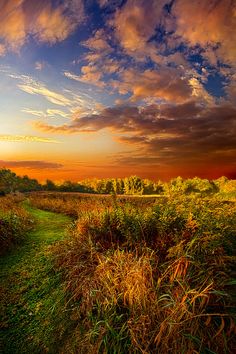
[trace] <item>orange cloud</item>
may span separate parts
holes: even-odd
[[[87,63],[81,67],[81,75],[77,75],[73,73],[69,72],[64,72],[65,76],[76,81],[80,81],[100,87],[105,87],[105,83],[103,80],[104,75],[108,74],[112,74],[120,71],[120,68],[122,64],[122,60],[120,61],[111,57],[112,54],[114,54],[114,50],[109,43],[109,39],[107,34],[104,29],[99,29],[101,30],[96,31],[94,35],[85,41],[81,42],[82,45],[90,51],[84,55],[83,58]]]
[[[193,46],[198,44],[205,48],[206,48],[206,56],[214,65],[215,61],[215,55],[222,61],[231,65],[235,65],[236,61],[236,48],[235,43],[236,39],[235,35],[236,31],[236,5],[235,1],[228,0],[218,1],[214,0],[208,1],[202,0],[190,2],[189,0],[176,0],[174,3],[172,12],[176,19],[176,28],[175,35],[179,36]],[[213,50],[214,54],[209,53]]]
[[[234,159],[236,152],[236,140],[235,121],[236,111],[235,107],[229,104],[225,104],[209,107],[205,107],[197,102],[193,101],[187,103],[177,104],[148,105],[143,107],[127,106],[118,106],[110,108],[104,108],[100,112],[82,116],[78,113],[70,123],[59,126],[54,126],[39,122],[37,123],[36,128],[45,132],[67,134],[80,133],[97,132],[103,129],[108,129],[116,133],[115,139],[124,144],[133,145],[139,152],[138,156],[140,160],[134,159],[134,155],[122,158],[123,162],[128,164],[131,158],[132,163],[140,161],[147,161],[162,165],[191,164],[208,163],[215,166],[219,163],[230,164]],[[117,163],[122,163],[118,158]]]
[[[58,169],[63,167],[63,165],[58,163],[43,161],[6,161],[0,160],[0,167],[9,168],[21,168],[41,170],[42,169]]]
[[[0,24],[1,22],[0,31],[0,37],[4,42],[6,46],[11,48],[9,49],[15,50],[24,44],[26,38],[25,19],[24,12],[22,7],[24,0],[10,0],[1,2],[0,7]]]
[[[5,48],[9,50],[17,51],[23,46],[30,36],[33,36],[36,40],[52,44],[58,41],[62,41],[66,38],[73,32],[77,25],[83,21],[84,17],[83,3],[82,0],[68,0],[64,2],[64,4],[54,8],[50,1],[43,0],[39,2],[35,0],[6,0],[0,2],[0,38],[3,42]]]
[[[32,27],[31,31],[39,41],[46,42],[52,44],[58,41],[61,41],[68,37],[68,36],[75,28],[75,23],[71,22],[70,19],[64,16],[61,8],[54,9],[53,10],[49,4],[47,7],[43,8],[41,12],[38,15],[35,22]]]
[[[82,66],[81,70],[82,74],[81,77],[81,81],[89,83],[93,83],[99,86],[102,86],[102,88],[105,84],[100,81],[102,74],[96,67],[97,66],[84,65],[86,66]]]
[[[91,37],[87,40],[81,43],[82,45],[86,47],[92,51],[98,52],[102,52],[104,55],[104,52],[108,53],[112,51],[112,49],[107,40],[107,38],[106,34],[104,30],[100,29],[101,30],[96,31],[93,37]]]
[[[162,67],[159,71],[155,70],[146,70],[143,72],[138,71],[134,69],[129,69],[125,71],[121,74],[121,81],[114,81],[110,84],[121,94],[132,93],[131,101],[136,101],[142,99],[149,99],[153,98],[175,102],[181,103],[186,101],[190,99],[192,92],[188,79],[182,77],[181,72],[176,70],[175,68]]]
[[[163,7],[166,2],[165,0],[156,1],[154,0],[147,1],[143,0],[129,0],[121,9],[117,10],[114,19],[111,24],[115,29],[115,34],[123,48],[129,52],[142,51],[145,47],[150,37],[155,33],[155,29],[157,25],[160,20]]]
[[[122,64],[122,60],[118,61],[119,60],[109,57],[113,50],[107,41],[106,34],[103,30],[98,30],[93,37],[91,37],[86,41],[81,44],[90,50],[83,58],[87,61],[87,65],[83,65],[80,70],[81,70],[81,75],[77,75],[67,71],[63,74],[70,79],[81,82],[83,82],[94,85],[100,87],[105,87],[105,83],[103,80],[104,75],[109,74],[118,73],[123,70],[121,68]]]
[[[0,57],[5,55],[6,51],[6,49],[4,45],[2,44],[0,44]]]
[[[14,135],[2,135],[1,133],[0,137],[0,141],[7,142],[32,142],[49,143],[58,143],[58,141],[54,140],[55,139],[40,137],[36,136],[32,136]]]

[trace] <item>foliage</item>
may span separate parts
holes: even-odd
[[[3,195],[14,191],[25,192],[36,190],[40,190],[42,188],[41,187],[37,180],[33,179],[31,179],[27,176],[20,177],[18,176],[13,172],[8,169],[0,169],[0,195]]]
[[[234,315],[235,297],[233,292],[236,243],[235,239],[236,207],[234,202],[221,201],[215,198],[182,195],[177,198],[148,198],[141,203],[142,198],[130,198],[126,199],[93,197],[82,199],[71,199],[77,212],[78,220],[71,226],[69,238],[51,247],[55,262],[55,270],[63,274],[69,307],[74,309],[73,320],[77,322],[77,326],[65,342],[61,352],[80,353],[191,353],[195,352],[208,353],[233,353],[235,332]],[[59,199],[63,196],[57,195],[53,199]],[[41,197],[36,195],[37,203]],[[46,199],[42,197],[41,206]]]
[[[8,196],[1,198],[0,211],[0,254],[2,254],[7,250],[14,244],[18,244],[22,241],[25,236],[26,232],[32,228],[34,221],[30,215],[23,207],[21,204],[22,200],[22,196]]]
[[[5,285],[5,289],[11,289],[2,298],[6,308],[3,319],[6,346],[5,353],[15,352],[88,353],[146,354],[159,353],[232,353],[235,346],[235,291],[236,225],[235,182],[224,178],[214,181],[198,179],[184,180],[180,177],[164,184],[158,182],[154,189],[165,192],[160,196],[139,196],[149,191],[152,195],[153,182],[133,177],[129,178],[98,183],[99,180],[87,181],[86,190],[97,187],[104,195],[113,187],[113,194],[100,196],[93,194],[71,193],[72,188],[74,192],[79,185],[67,181],[60,188],[50,181],[46,182],[48,191],[30,192],[30,203],[35,207],[72,216],[73,222],[68,229],[68,237],[57,243],[68,223],[69,218],[29,208],[19,193],[1,198],[0,219],[1,250],[6,250],[12,244],[17,244],[32,226],[34,214],[40,221],[28,235],[31,244],[25,243],[14,251],[22,253],[17,272],[9,267],[9,281],[13,288]],[[116,191],[122,191],[133,195],[117,195]],[[25,266],[22,259],[24,249],[25,253]],[[54,192],[54,188],[63,190],[63,192]],[[10,342],[14,334],[15,344]],[[50,248],[45,246],[51,242]]]
[[[236,198],[236,180],[228,180],[225,176],[213,181],[196,177],[190,179],[184,179],[180,176],[173,179],[168,182],[154,181],[147,179],[142,179],[137,176],[131,176],[123,178],[97,179],[98,178],[88,179],[77,182],[65,181],[58,185],[49,179],[48,178],[44,184],[39,184],[37,180],[31,179],[27,176],[20,177],[11,171],[3,168],[0,172],[0,195],[16,191],[25,192],[42,190],[51,192],[55,191],[62,192],[74,192],[96,194],[135,195],[165,195],[169,197],[177,197],[183,195],[191,195],[195,194],[203,197],[212,195],[216,195],[221,199]]]

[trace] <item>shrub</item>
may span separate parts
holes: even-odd
[[[82,208],[78,219],[71,228],[69,237],[52,248],[55,261],[55,268],[64,274],[66,292],[68,297],[68,306],[73,306],[73,318],[78,324],[74,332],[66,343],[61,352],[100,353],[189,353],[199,352],[206,353],[233,353],[235,328],[233,309],[235,305],[233,271],[235,264],[235,230],[236,208],[233,203],[220,202],[216,199],[199,198],[195,197],[178,197],[178,199],[159,200],[151,204],[142,204],[118,201],[102,204],[95,204],[95,210]],[[78,206],[83,202],[79,201]]]
[[[0,215],[0,254],[2,254],[7,250],[14,244],[19,244],[23,240],[26,233],[32,226],[34,221],[29,213],[21,206],[20,202],[23,200],[21,196],[12,197],[14,196],[9,196],[1,198]]]

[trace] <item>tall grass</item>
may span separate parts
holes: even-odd
[[[26,232],[31,228],[34,222],[31,215],[28,213],[22,205],[22,201],[25,199],[20,195],[16,196],[8,195],[8,196],[0,198],[0,254],[4,253],[13,245],[18,244],[22,241],[25,236]]]
[[[77,326],[62,348],[62,353],[194,353],[232,353],[235,346],[235,296],[234,287],[235,283],[236,215],[235,203],[195,197],[178,197],[178,199],[161,199],[141,203],[135,200],[124,201],[107,199],[96,200],[75,200],[71,203],[76,211],[78,219],[71,226],[68,238],[52,247],[51,251],[55,261],[55,270],[64,274],[65,292],[68,299],[68,308],[73,309],[72,313],[73,321],[77,322]],[[40,196],[36,197],[38,206]],[[45,204],[49,207],[48,199]]]

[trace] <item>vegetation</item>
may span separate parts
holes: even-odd
[[[2,281],[0,314],[2,318],[1,326],[4,346],[3,353],[76,353],[132,354],[175,353],[232,354],[236,345],[235,305],[236,223],[235,182],[223,177],[213,182],[197,178],[186,180],[179,177],[167,183],[158,182],[155,186],[155,195],[139,197],[144,192],[142,180],[133,177],[119,182],[110,195],[104,195],[58,192],[58,187],[47,181],[48,190],[27,193],[27,202],[18,192],[1,198],[0,225],[1,249],[5,251],[23,239],[23,243],[1,258],[1,277]],[[86,188],[95,191],[95,185],[87,181]],[[99,190],[108,193],[104,186],[112,186],[106,182]],[[134,196],[121,195],[121,190],[128,194],[132,192]]]
[[[0,169],[0,195],[4,195],[8,193],[17,191],[20,192],[25,192],[39,190],[41,189],[41,186],[36,179],[31,179],[27,176],[20,177],[15,174],[15,173],[8,169]]]
[[[0,255],[4,253],[12,246],[20,243],[24,238],[27,231],[31,229],[34,223],[34,219],[32,217],[25,209],[21,204],[22,200],[22,195],[14,196],[9,195],[1,198],[0,209]]]
[[[121,179],[122,178],[102,179],[90,179],[78,182],[65,181],[61,184],[57,185],[52,181],[48,180],[43,184],[39,184],[37,180],[31,179],[27,176],[20,177],[9,170],[3,169],[0,172],[0,195],[6,194],[12,192],[46,191],[51,192],[55,191],[62,192],[76,192],[94,194],[136,195],[165,195],[174,197],[180,195],[191,195],[196,194],[200,196],[209,196],[214,194],[221,198],[236,198],[236,180],[229,180],[225,177],[222,177],[216,180],[209,180],[196,177],[191,179],[185,179],[178,177],[171,180],[169,182],[153,181],[146,179],[142,179],[136,176],[132,176]]]
[[[57,353],[66,333],[70,328],[71,322],[69,318],[70,313],[64,311],[65,305],[65,299],[60,274],[55,272],[53,268],[53,261],[49,251],[50,244],[64,237],[66,227],[71,222],[68,217],[61,215],[34,209],[25,204],[28,214],[36,221],[33,229],[28,232],[23,243],[0,258],[0,275],[1,279],[0,296],[0,352],[6,354],[28,354]]]
[[[188,197],[149,199],[142,203],[140,198],[126,199],[89,197],[76,200],[71,196],[78,218],[71,227],[68,238],[52,246],[51,251],[54,258],[55,270],[63,275],[67,300],[68,310],[73,308],[72,317],[77,324],[64,343],[62,352],[71,353],[192,353],[233,353],[235,329],[235,298],[233,290],[235,283],[235,233],[236,207],[234,202],[228,202],[213,198],[205,198],[196,196]],[[59,211],[63,211],[64,196],[60,194],[46,197],[41,195],[32,197],[32,203],[43,208],[44,202],[48,210],[56,204]]]

